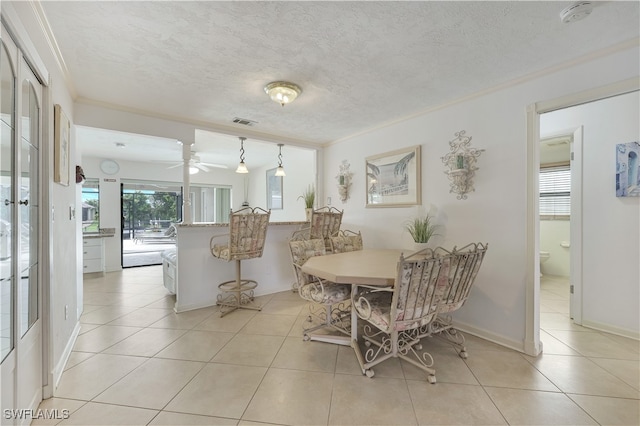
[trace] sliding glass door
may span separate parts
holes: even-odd
[[[122,225],[122,264],[123,268],[161,264],[161,254],[165,250],[175,247],[175,230],[171,227],[182,220],[181,210],[182,206],[182,191],[181,186],[175,184],[155,182],[132,182],[123,181],[121,191],[123,224]]]

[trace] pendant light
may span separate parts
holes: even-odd
[[[249,172],[244,162],[244,153],[243,142],[247,139],[244,137],[239,137],[241,143],[240,154],[240,162],[236,170],[236,174],[237,173],[245,174]]]
[[[284,169],[282,165],[282,154],[281,152],[283,144],[278,144],[279,150],[278,161],[278,165],[277,169],[275,173],[275,176],[282,176],[282,177],[286,176]]]

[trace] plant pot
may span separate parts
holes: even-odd
[[[430,245],[429,242],[424,243],[418,242],[414,242],[414,251],[420,251],[430,247]]]
[[[307,208],[305,209],[306,221],[309,222],[311,221],[312,211],[313,213],[313,208]]]

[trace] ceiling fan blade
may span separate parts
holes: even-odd
[[[209,169],[200,163],[195,163],[191,165],[193,166],[205,172],[211,171]]]
[[[182,166],[182,163],[180,163],[167,167],[167,169],[170,169],[180,167]]]
[[[224,169],[228,169],[228,166],[222,164],[218,164],[202,162],[200,164],[207,166],[207,167]]]

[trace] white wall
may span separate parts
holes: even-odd
[[[541,264],[541,274],[568,277],[570,274],[570,248],[563,247],[561,244],[570,242],[570,220],[540,220],[540,250],[551,253],[549,259],[545,262]]]
[[[616,197],[615,188],[616,156],[616,144],[640,140],[640,96],[638,92],[631,93],[541,115],[541,133],[553,133],[569,128],[583,127],[583,171],[582,175],[583,209],[582,254],[583,258],[582,283],[583,300],[582,309],[583,324],[603,329],[637,336],[639,332],[640,270],[640,197]]]
[[[333,144],[325,149],[324,195],[339,199],[334,177],[342,160],[349,160],[353,174],[353,196],[345,205],[344,221],[346,226],[363,232],[365,247],[405,248],[410,240],[403,228],[403,223],[418,211],[419,207],[399,208],[365,208],[365,157],[413,145],[422,145],[422,189],[423,209],[437,208],[439,223],[444,226],[444,232],[437,242],[446,247],[480,241],[489,243],[488,252],[468,303],[456,315],[457,322],[476,333],[521,350],[525,347],[525,315],[527,247],[533,242],[526,241],[527,136],[526,131],[526,108],[536,102],[547,100],[639,76],[639,51],[636,47],[549,73],[487,94],[475,97]],[[479,159],[474,191],[466,201],[459,201],[451,194],[441,159],[449,150],[448,142],[454,138],[454,133],[464,129],[472,138],[472,146],[486,150]],[[616,318],[620,322],[632,322],[634,318]],[[610,274],[617,274],[616,270],[604,268]],[[615,304],[600,309],[617,309]],[[636,256],[632,269],[638,269]],[[630,297],[636,304],[636,313],[638,297]],[[607,233],[600,232],[603,242]],[[609,244],[615,244],[615,239],[610,239]]]

